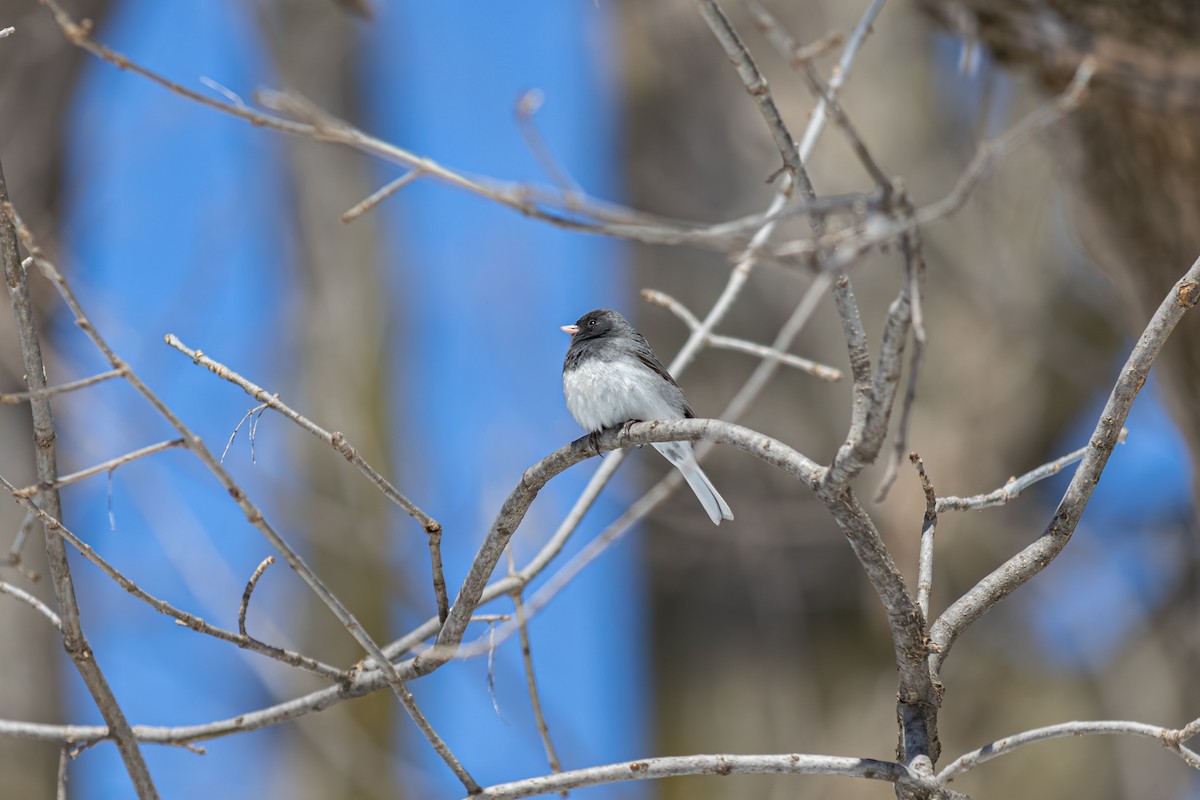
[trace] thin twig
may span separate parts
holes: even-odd
[[[1011,478],[1001,487],[989,493],[967,497],[947,496],[938,498],[937,512],[954,511],[978,510],[1005,505],[1019,497],[1022,492],[1037,483],[1058,474],[1063,468],[1083,458],[1090,446],[1085,446],[1054,460],[1042,465],[1019,477]],[[1128,432],[1128,428],[1122,428],[1117,443],[1124,443]]]
[[[522,596],[522,587],[513,591],[511,596],[514,606],[514,612],[518,621],[521,650],[528,692],[535,721],[546,755],[548,764],[552,773],[560,773],[562,768],[545,719],[537,685],[533,661],[531,644]],[[509,576],[515,575],[515,567],[511,547],[507,551],[508,558]],[[561,796],[566,797],[568,792],[562,791]]]
[[[29,580],[35,583],[40,580],[40,574],[25,565],[22,556],[22,551],[28,536],[32,531],[34,522],[36,518],[32,512],[27,512],[24,517],[2,566],[8,566],[16,569]]]
[[[93,476],[106,472],[111,473],[121,466],[135,460],[177,447],[187,447],[184,439],[175,439],[161,442],[141,448],[87,468],[58,478],[49,485],[33,485],[14,490],[13,495],[20,497],[31,497],[50,490],[55,490]]]
[[[220,462],[224,463],[226,457],[241,428],[248,420],[252,420],[255,414],[260,412],[268,407],[266,404],[258,404],[245,413],[239,421],[231,433],[228,439],[220,457]],[[254,461],[253,450],[254,446],[253,423],[249,437],[251,443],[252,459],[252,463]]]
[[[27,604],[47,619],[57,630],[62,631],[62,623],[58,615],[37,598],[21,589],[5,581],[0,580],[0,593],[7,594]]]
[[[422,169],[413,169],[398,178],[390,182],[361,201],[342,214],[339,219],[344,224],[352,221],[372,209],[381,202],[420,177],[424,174]]]
[[[1102,721],[1079,721],[1063,723],[1027,731],[997,740],[959,757],[942,769],[937,776],[940,782],[947,783],[976,766],[1027,745],[1059,738],[1089,735],[1130,735],[1153,739],[1177,755],[1195,769],[1200,769],[1200,755],[1181,745],[1186,729],[1173,730],[1143,723],[1117,720]],[[1191,722],[1192,727],[1198,724],[1198,720]]]
[[[748,0],[747,4],[759,29],[778,52],[804,77],[812,92],[823,103],[824,109],[843,132],[859,160],[881,190],[886,193],[891,191],[891,179],[879,166],[865,145],[861,137],[839,104],[834,93],[823,84],[813,64],[813,58],[821,54],[821,48],[801,47],[790,33],[756,0]]]
[[[221,83],[205,75],[201,75],[199,78],[200,83],[215,91],[220,94],[228,100],[235,106],[244,109],[248,107],[240,95]]]
[[[938,517],[937,497],[922,460],[915,451],[908,456],[918,472],[926,502],[921,531],[919,558],[917,601],[925,620],[929,619],[929,607],[933,575],[934,553],[934,538]]]
[[[905,278],[909,283],[909,295],[911,299],[911,327],[913,346],[909,361],[908,379],[892,450],[874,500],[879,504],[885,500],[898,474],[900,462],[908,450],[910,424],[916,397],[916,389],[924,356],[927,338],[924,325],[922,300],[925,270],[922,242],[919,229],[915,225],[901,239],[901,248],[905,258]],[[905,205],[911,213],[911,206],[905,199]]]
[[[979,145],[975,154],[949,193],[940,200],[917,210],[913,218],[897,218],[891,213],[877,213],[862,226],[831,233],[814,241],[797,239],[771,248],[764,256],[777,263],[811,265],[815,256],[820,253],[819,266],[821,270],[840,271],[876,246],[895,239],[911,227],[913,220],[920,228],[949,216],[959,210],[996,160],[1008,154],[1029,139],[1065,117],[1081,104],[1096,67],[1096,60],[1089,56],[1081,62],[1071,82],[1063,92],[1040,106],[1002,134]]]
[[[495,688],[495,678],[496,674],[495,657],[498,645],[495,640],[495,623],[489,623],[488,628],[489,647],[487,653],[487,686],[494,712],[502,722],[507,723],[500,708]]]
[[[780,153],[785,168],[795,184],[803,188],[805,196],[812,195],[811,188],[796,144],[776,105],[768,85],[743,42],[715,0],[695,0],[697,9],[733,64],[747,91],[756,104]]]
[[[533,119],[545,101],[544,91],[537,89],[533,89],[523,93],[518,99],[514,108],[514,115],[518,128],[528,148],[541,169],[559,189],[568,205],[581,204],[587,195],[579,185],[558,163]]]
[[[238,626],[240,634],[244,637],[248,637],[246,629],[246,618],[251,597],[258,581],[267,568],[275,562],[274,556],[268,555],[256,568],[248,581],[242,596],[238,614]]]
[[[110,564],[69,528],[35,505],[31,499],[14,495],[14,499],[41,520],[51,534],[63,539],[119,586],[133,596],[149,605],[157,611],[171,617],[179,624],[192,630],[233,644],[241,648],[262,654],[292,666],[304,669],[332,681],[343,681],[347,672],[292,651],[268,645],[252,638],[217,627],[197,616],[182,610],[151,594]],[[0,485],[12,491],[13,487],[1,476]]]
[[[193,363],[203,366],[219,377],[242,388],[248,395],[280,413],[333,448],[379,488],[385,496],[421,525],[427,536],[433,576],[433,585],[439,616],[443,618],[449,609],[441,556],[441,525],[402,494],[367,462],[342,433],[327,431],[280,400],[278,394],[271,393],[198,350],[191,349],[180,341],[173,333],[164,338],[168,345],[191,358]]]
[[[771,358],[783,364],[793,367],[823,380],[834,382],[841,380],[843,374],[838,369],[787,353],[775,350],[770,347],[746,340],[713,334],[709,334],[705,342],[708,346],[742,352],[764,358]],[[646,301],[668,309],[683,321],[693,331],[700,329],[701,322],[678,300],[660,291],[648,289],[643,289],[641,295]]]
[[[7,404],[15,404],[26,402],[35,397],[49,397],[82,389],[110,379],[122,377],[122,373],[118,370],[109,370],[109,371],[78,380],[55,386],[51,386],[32,391],[13,393],[0,393],[0,403]]]
[[[847,41],[841,57],[832,72],[828,84],[828,92],[831,97],[836,97],[848,76],[859,51],[884,5],[887,0],[872,0],[871,4],[863,14]],[[827,102],[822,98],[814,111],[809,126],[801,140],[799,149],[802,160],[807,162],[828,116]]]

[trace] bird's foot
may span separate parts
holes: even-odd
[[[644,421],[645,420],[634,419],[630,419],[622,423],[620,427],[621,433],[624,435],[628,435],[633,425]],[[643,447],[639,443],[638,448]]]

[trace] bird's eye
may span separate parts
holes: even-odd
[[[596,323],[596,319],[589,320],[588,327],[594,327]]]

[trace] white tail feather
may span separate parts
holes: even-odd
[[[691,443],[687,442],[668,442],[651,445],[657,450],[680,471],[713,523],[719,525],[722,519],[734,519],[732,511],[701,468],[695,458]]]

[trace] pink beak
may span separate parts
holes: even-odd
[[[579,329],[578,325],[566,325],[559,328],[564,332],[571,335],[578,333]]]

